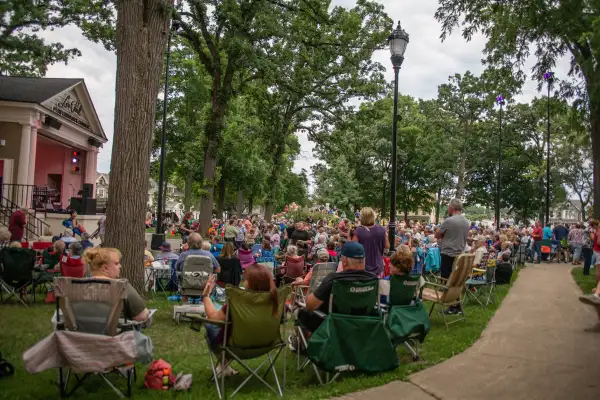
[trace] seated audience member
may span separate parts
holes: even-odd
[[[95,279],[118,279],[120,274],[121,266],[121,254],[118,249],[110,248],[97,248],[89,248],[84,255],[85,263],[90,266],[91,274]],[[127,298],[124,304],[124,308],[123,312],[126,318],[136,321],[143,321],[147,320],[149,316],[149,312],[144,303],[141,297],[131,285],[127,282]]]
[[[209,251],[210,252],[211,247],[211,243],[209,241],[205,240],[204,239],[201,243],[201,249],[205,251]]]
[[[501,249],[498,253],[498,258],[497,256],[498,261],[501,261],[503,256],[503,255],[507,254],[509,259],[510,259],[511,255],[511,249],[510,251],[511,243],[510,241],[503,241],[501,245]]]
[[[69,245],[69,255],[63,255],[61,262],[61,275],[69,277],[78,278],[83,278],[85,274],[85,266],[81,256],[83,252],[83,246],[78,242],[74,242]]]
[[[66,244],[61,240],[57,240],[51,247],[43,251],[42,256],[42,265],[47,266],[47,269],[55,269],[56,265],[60,263],[62,257],[65,252],[66,248]]]
[[[66,228],[63,235],[61,238],[62,241],[65,242],[66,245],[68,245],[73,242],[76,242],[77,240],[73,235],[73,230],[69,228]]]
[[[187,244],[189,249],[185,251],[181,254],[177,260],[175,267],[177,271],[181,271],[184,264],[186,258],[190,255],[197,255],[206,256],[210,258],[214,268],[214,272],[218,272],[219,265],[215,257],[208,251],[201,249],[202,239],[201,235],[196,232],[192,232],[187,239]]]
[[[312,267],[304,277],[298,277],[293,283],[292,281],[292,286],[297,286],[299,285],[304,286],[308,286],[310,282],[312,275]],[[317,252],[317,264],[322,263],[328,263],[330,258],[329,253],[324,249],[322,249]],[[292,303],[293,305],[293,300]]]
[[[272,278],[271,273],[265,266],[258,264],[254,264],[245,269],[244,274],[244,288],[251,291],[266,292],[270,293],[270,298],[273,308],[273,318],[278,318],[278,299],[277,290]],[[209,279],[204,290],[202,300],[205,308],[205,312],[208,319],[216,321],[225,321],[227,309],[227,304],[217,310],[210,297],[210,295],[214,289],[216,280],[216,276],[212,275]],[[224,341],[224,328],[213,324],[204,324],[210,349],[217,355],[219,347]],[[219,363],[216,368],[218,376],[222,373],[226,376],[237,374],[227,363],[225,370]],[[230,324],[227,331],[229,336],[234,327]]]
[[[501,262],[498,263],[496,268],[495,277],[496,284],[501,285],[510,283],[513,272],[513,268],[509,261],[510,259],[510,253],[502,253],[501,257]]]
[[[149,242],[145,241],[144,258],[145,263],[148,265],[153,261],[154,261],[154,257],[152,253],[147,249],[148,243]]]
[[[221,243],[221,239],[218,235],[213,237],[213,242],[210,251],[215,258],[219,257],[223,248],[223,244]]]
[[[310,332],[314,332],[323,321],[323,317],[315,313],[317,310],[324,314],[328,313],[329,307],[329,300],[334,280],[339,280],[362,281],[377,279],[375,275],[369,272],[365,271],[365,255],[364,248],[360,243],[349,241],[342,246],[341,254],[342,272],[338,272],[327,275],[313,293],[308,295],[306,301],[306,308],[299,311],[298,318],[303,326]]]
[[[168,263],[172,260],[176,260],[180,257],[172,251],[171,243],[169,242],[163,242],[160,247],[160,253],[157,254],[155,259],[158,260],[165,261]]]
[[[390,257],[390,275],[410,275],[415,264],[414,256],[412,251],[409,247],[405,245],[401,245]],[[383,279],[389,280],[391,278],[389,276]]]
[[[333,262],[337,262],[338,260],[338,254],[335,250],[336,248],[336,244],[334,240],[330,240],[327,244],[327,250],[330,257],[330,261]]]
[[[94,245],[91,241],[90,238],[90,234],[86,232],[83,232],[81,235],[82,240],[80,241],[81,245],[83,248],[83,250],[86,250],[87,248],[94,247]]]
[[[9,247],[10,243],[11,234],[10,231],[6,230],[1,230],[0,233],[0,249],[2,249],[8,247]]]
[[[222,284],[232,283],[224,280],[230,280],[237,275],[235,271],[239,272],[240,276],[242,272],[242,266],[240,261],[235,255],[235,250],[234,245],[230,242],[226,242],[223,247],[217,260],[220,267],[221,273],[218,278],[219,284],[224,283]]]
[[[474,245],[474,252],[473,252],[475,256],[473,264],[473,268],[487,267],[487,260],[488,252],[486,248],[486,240],[484,236],[477,236]],[[485,265],[481,264],[485,261]]]
[[[23,247],[21,243],[22,242],[14,241],[10,243],[8,247],[11,248],[21,248]]]
[[[238,248],[237,253],[237,257],[240,261],[243,270],[255,263],[254,255],[252,253],[252,244],[244,240],[241,243],[241,247]]]

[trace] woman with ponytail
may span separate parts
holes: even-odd
[[[121,266],[121,254],[119,250],[114,248],[104,248],[97,247],[87,249],[84,253],[83,257],[85,262],[90,268],[92,276],[97,279],[118,279],[120,274]],[[124,305],[124,313],[127,318],[137,321],[143,321],[148,320],[149,312],[140,296],[134,288],[127,282],[127,298]]]
[[[255,263],[244,270],[244,289],[252,291],[269,292],[272,305],[273,317],[276,318],[278,310],[278,299],[277,290],[270,271],[265,266]],[[211,275],[205,287],[203,294],[203,302],[207,318],[216,321],[225,321],[227,309],[227,305],[225,305],[219,310],[216,309],[210,297],[215,285],[216,275]],[[223,343],[224,329],[214,324],[205,324],[208,340],[211,350],[216,353],[219,344]],[[217,367],[217,374],[223,373],[227,376],[238,374],[237,372],[229,366],[223,371],[220,363]],[[231,324],[228,329],[228,336],[232,330]]]

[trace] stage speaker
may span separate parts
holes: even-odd
[[[88,198],[82,198],[72,197],[70,200],[70,209],[77,211],[78,214],[83,215],[96,215],[96,199]]]
[[[51,116],[47,115],[45,117],[44,124],[57,130],[60,130],[62,123],[56,119]]]
[[[93,184],[85,183],[83,184],[82,197],[85,198],[90,198],[94,197],[93,194]]]

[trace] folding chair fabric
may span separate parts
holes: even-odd
[[[390,308],[386,321],[386,325],[394,342],[399,344],[413,338],[417,339],[422,343],[430,329],[430,319],[421,301],[417,301],[411,305],[395,305]]]
[[[232,326],[231,335],[227,344],[228,349],[242,359],[254,358],[267,353],[275,346],[283,342],[280,331],[280,324],[285,302],[291,291],[290,286],[285,286],[278,289],[278,310],[277,315],[273,315],[270,293],[250,291],[228,286],[226,290],[228,305],[228,312],[231,318]]]
[[[333,373],[355,370],[368,373],[377,373],[392,370],[398,367],[399,363],[397,355],[388,335],[386,328],[380,316],[342,315],[333,313],[328,315],[326,319],[312,335],[308,343],[307,353],[310,360],[319,368],[325,371]]]
[[[212,261],[208,256],[194,255],[190,255],[185,258],[180,279],[180,291],[182,295],[189,296],[201,296],[205,287],[209,277],[213,272],[213,266]]]
[[[392,306],[401,305],[409,305],[417,298],[420,280],[420,276],[404,275],[390,275],[390,288],[388,304]]]
[[[376,307],[379,295],[379,282],[377,278],[370,280],[359,281],[341,280],[335,280],[332,287],[329,313],[338,313],[348,315],[373,315],[378,314]]]
[[[119,280],[99,279],[81,279],[65,277],[56,277],[54,281],[55,295],[63,315],[64,322],[68,330],[112,336],[116,336],[118,322],[127,294],[127,281],[123,279]]]
[[[19,297],[19,291],[34,283],[33,273],[36,261],[36,252],[30,249],[18,248],[4,248],[0,253],[0,297],[3,288],[9,292],[9,296],[5,301],[9,299],[13,296],[17,296],[22,303],[25,304]]]
[[[321,283],[325,277],[331,273],[336,272],[337,268],[337,264],[333,262],[326,263],[321,263],[315,264],[312,268],[312,275],[310,280],[309,285],[308,293],[312,293]]]

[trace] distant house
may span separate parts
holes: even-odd
[[[572,199],[565,202],[565,203],[551,209],[550,212],[550,221],[552,222],[561,221],[569,224],[583,221],[581,209],[582,209],[581,201]]]
[[[96,189],[97,209],[103,209],[106,207],[106,203],[108,199],[108,195],[110,180],[109,173],[104,173],[96,172]],[[175,212],[179,214],[183,211],[184,207],[182,203],[184,195],[175,185],[169,184],[167,186],[167,196],[165,207],[165,212]],[[147,206],[148,204],[148,210],[154,210],[156,206],[156,200],[158,188],[158,184],[154,180],[150,180],[149,184]]]

